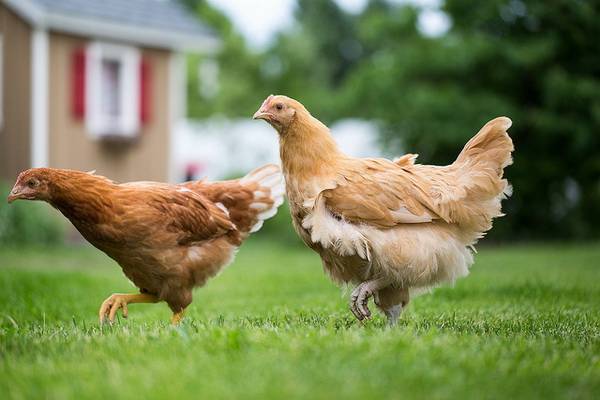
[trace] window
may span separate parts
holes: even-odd
[[[88,46],[86,61],[86,102],[87,106],[86,115],[86,124],[91,135],[98,137],[114,136],[119,137],[136,137],[140,128],[139,114],[140,94],[140,58],[139,51],[133,47],[95,42]]]
[[[121,64],[118,60],[104,59],[101,62],[101,97],[102,101],[101,108],[102,115],[106,117],[113,126],[118,124],[120,113],[120,88],[122,76]]]

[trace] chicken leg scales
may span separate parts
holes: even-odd
[[[183,318],[184,316],[185,309],[183,309],[177,312],[174,312],[171,318],[171,324],[175,326],[179,324]]]
[[[389,326],[395,326],[399,317],[403,310],[408,304],[410,300],[410,296],[409,289],[404,287],[398,287],[394,285],[391,285],[380,290],[374,294],[374,301],[377,307],[384,313],[387,318]]]

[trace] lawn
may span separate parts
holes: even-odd
[[[283,398],[287,399],[376,398],[592,398],[600,394],[600,245],[547,245],[480,248],[471,275],[451,288],[442,288],[413,300],[396,328],[388,329],[380,315],[364,326],[354,321],[347,307],[347,296],[323,275],[318,258],[305,248],[284,248],[255,239],[242,248],[235,263],[197,292],[184,323],[176,329],[167,324],[170,314],[166,305],[130,305],[130,318],[100,330],[96,320],[98,306],[110,293],[134,291],[115,264],[93,248],[25,249],[0,249],[0,393],[2,398]]]

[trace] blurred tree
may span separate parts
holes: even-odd
[[[200,0],[185,0],[222,36],[223,48],[216,58],[220,66],[219,93],[213,98],[204,98],[198,94],[198,68],[190,68],[190,116],[202,116],[217,113],[233,116],[249,116],[268,93],[285,93],[305,103],[316,116],[328,123],[343,117],[360,117],[380,121],[386,150],[400,154],[401,150],[419,151],[423,163],[445,164],[453,161],[461,147],[485,122],[499,115],[511,116],[514,123],[511,133],[516,145],[515,164],[506,171],[515,188],[515,193],[505,207],[510,217],[499,220],[491,235],[497,239],[585,238],[600,237],[600,47],[599,0],[491,0],[484,2],[465,0],[446,0],[443,9],[453,21],[450,31],[438,38],[425,37],[417,28],[420,10],[405,3],[371,0],[359,15],[350,14],[339,8],[334,0],[298,0],[295,15],[297,24],[277,36],[272,46],[262,53],[249,51],[225,17]],[[190,63],[198,63],[198,59],[190,58]]]
[[[237,116],[251,116],[257,107],[257,99],[268,95],[269,83],[262,78],[261,69],[262,55],[251,51],[247,47],[242,36],[234,29],[230,20],[222,13],[213,7],[205,0],[180,0],[195,12],[202,21],[214,30],[221,42],[221,48],[213,55],[189,55],[187,64],[188,116],[195,118],[203,118],[214,115]],[[201,81],[204,79],[215,79],[217,83],[211,82],[218,90],[214,93],[203,93],[202,86],[207,83]],[[214,72],[214,76],[207,75],[201,76],[203,71]],[[202,67],[208,64],[210,66],[215,65],[217,69]]]
[[[392,11],[367,10],[362,19],[361,38],[366,47],[377,48],[350,76],[345,87],[346,107],[343,114],[357,113],[365,118],[376,118],[383,122],[386,142],[421,152],[421,162],[447,163],[452,161],[463,144],[486,121],[498,115],[508,115],[515,121],[511,133],[516,145],[515,165],[506,171],[515,188],[515,194],[507,203],[508,218],[501,220],[491,235],[497,238],[599,237],[600,233],[600,214],[597,210],[600,203],[600,48],[599,1],[491,0],[483,3],[466,0],[447,0],[444,8],[453,21],[452,31],[440,38],[432,39],[418,35],[415,28],[416,14],[405,7],[399,7]]]
[[[513,134],[516,142],[515,165],[509,173],[517,190],[512,203],[514,229],[526,236],[597,237],[600,233],[600,125],[600,41],[600,26],[597,22],[600,11],[600,1],[594,0],[587,1],[559,0],[549,3],[541,0],[519,1],[489,1],[474,7],[463,0],[448,0],[446,8],[455,22],[455,32],[460,36],[483,37],[492,45],[485,54],[472,54],[478,68],[470,69],[473,77],[466,87],[484,87],[511,102],[515,109]]]
[[[363,50],[357,36],[356,21],[357,17],[344,12],[333,0],[298,0],[295,10],[296,25],[291,29],[279,34],[274,44],[267,52],[264,66],[267,79],[271,80],[274,93],[283,93],[295,98],[319,111],[319,117],[328,123],[339,116],[338,107],[341,101],[339,90],[344,83],[348,75],[363,56]]]

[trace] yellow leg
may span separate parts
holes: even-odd
[[[181,310],[181,311],[173,313],[172,317],[171,318],[171,324],[173,325],[177,325],[180,323],[184,316],[184,311],[186,310]]]
[[[113,323],[118,309],[122,309],[123,318],[127,318],[128,314],[128,310],[127,305],[131,303],[155,303],[159,301],[158,297],[151,294],[143,293],[141,294],[114,294],[107,298],[102,304],[99,311],[99,322],[101,326],[107,318],[111,324]]]

